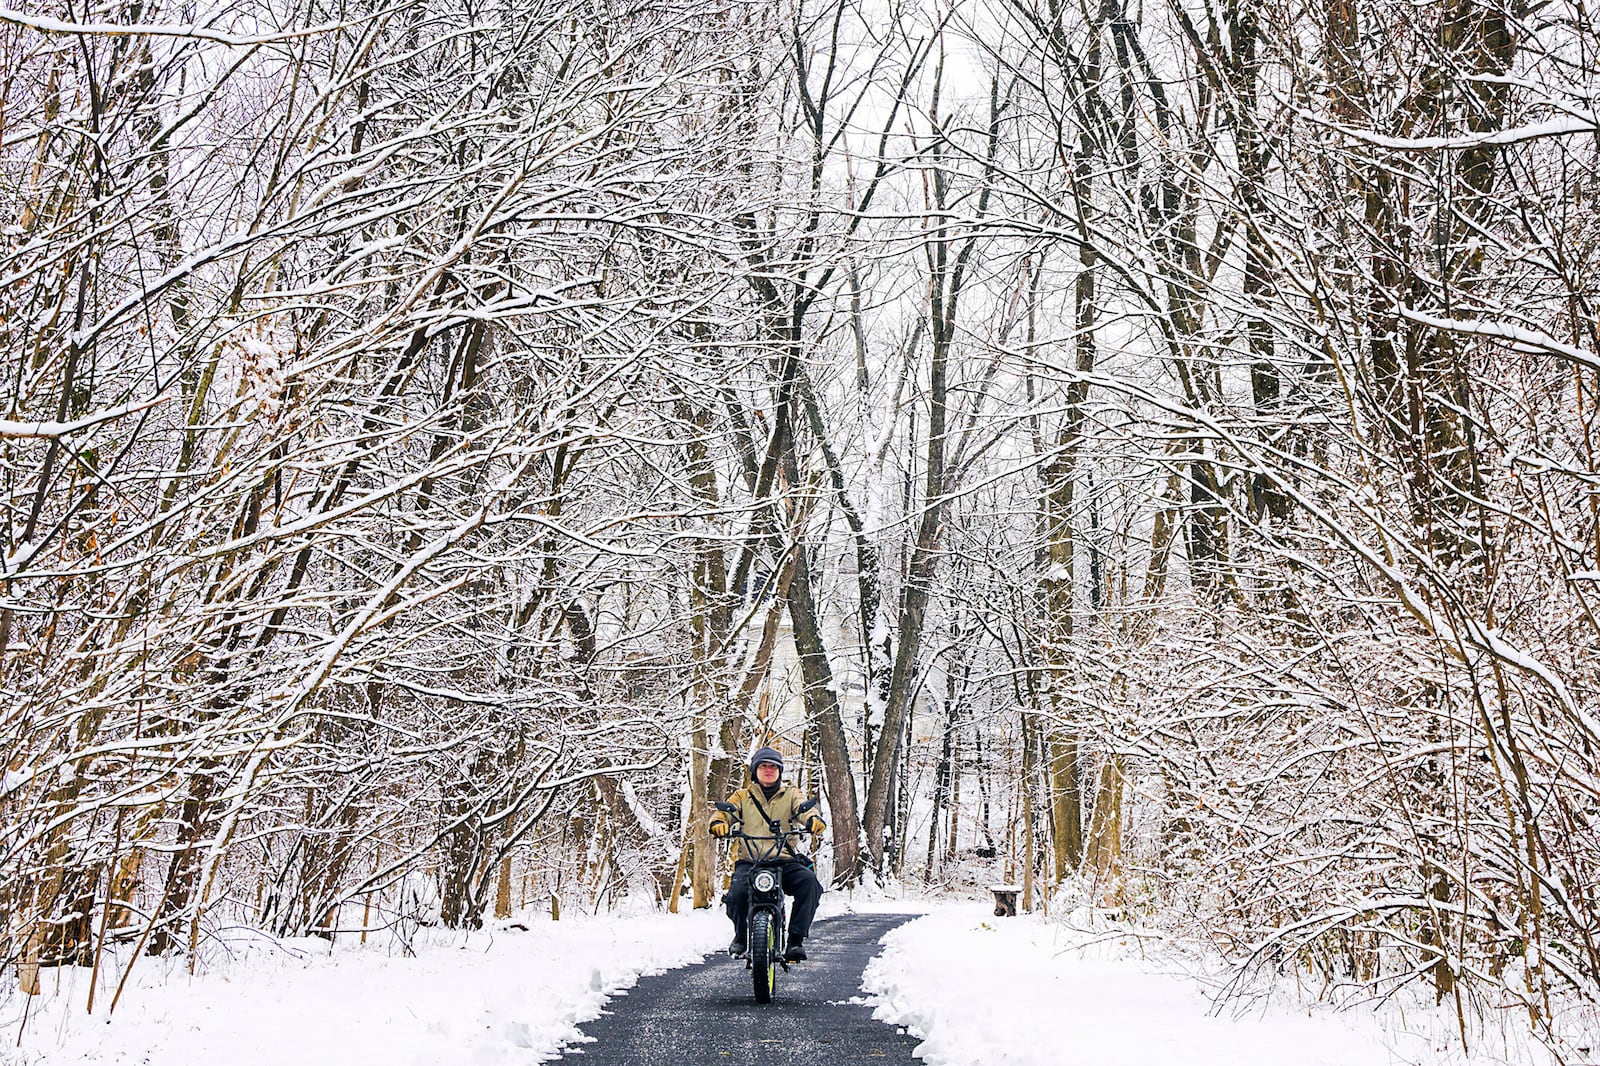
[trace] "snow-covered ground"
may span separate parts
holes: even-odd
[[[105,966],[93,1016],[86,1013],[88,970],[50,969],[45,993],[26,1006],[14,989],[0,1005],[0,1063],[81,1064],[363,1066],[523,1066],[547,1060],[611,997],[647,974],[694,962],[726,945],[728,926],[719,908],[708,913],[527,917],[525,930],[504,927],[465,935],[424,929],[412,957],[387,944],[329,946],[318,940],[272,943],[250,933],[211,944],[195,977],[180,962],[140,961],[113,1017],[107,1012],[118,968]],[[1249,1010],[1215,1009],[1206,991],[1215,987],[1204,957],[1149,938],[1075,930],[1072,924],[1033,916],[995,920],[981,902],[931,904],[889,899],[853,900],[830,893],[823,915],[848,909],[928,912],[890,934],[859,989],[840,989],[840,999],[863,997],[884,1021],[904,1027],[922,1040],[918,1053],[932,1066],[1130,1066],[1143,1063],[1192,1066],[1488,1066],[1500,1063],[1537,1066],[1550,1060],[1537,1046],[1488,1042],[1464,1059],[1449,1013],[1391,1002],[1380,1012],[1296,1006],[1288,996],[1252,1001]]]
[[[181,961],[140,960],[113,1016],[106,1014],[115,983],[103,975],[93,1016],[87,1015],[88,969],[48,969],[45,993],[34,1000],[17,1047],[23,1005],[14,992],[0,1006],[0,1063],[194,1066],[523,1066],[545,1060],[576,1034],[577,1024],[597,1017],[606,1000],[644,975],[695,962],[727,943],[727,922],[720,912],[593,918],[569,912],[558,922],[530,916],[526,931],[504,928],[463,934],[424,929],[415,939],[416,956],[376,944],[330,951],[326,941],[312,939],[275,944],[247,935],[207,950],[200,974],[190,978]]]
[[[942,909],[893,931],[865,975],[864,987],[879,1019],[902,1026],[923,1040],[917,1053],[932,1066],[1404,1066],[1537,1066],[1554,1061],[1508,1018],[1479,1029],[1471,1056],[1463,1055],[1453,1012],[1392,1000],[1376,1011],[1367,1006],[1341,1010],[1303,1003],[1285,987],[1278,995],[1217,1001],[1222,972],[1202,955],[1136,933],[1088,929],[1035,916],[995,919],[980,905]]]

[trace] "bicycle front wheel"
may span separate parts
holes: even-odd
[[[750,918],[749,941],[755,1000],[759,1003],[769,1003],[774,997],[778,966],[777,927],[770,911],[758,910]]]

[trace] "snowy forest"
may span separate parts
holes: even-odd
[[[219,925],[334,939],[411,921],[470,928],[520,907],[600,909],[631,895],[674,909],[713,906],[726,870],[704,815],[743,779],[749,750],[773,742],[830,820],[820,871],[836,887],[900,883],[978,893],[1014,880],[1028,910],[1075,901],[1203,938],[1248,974],[1295,971],[1334,994],[1380,995],[1410,985],[1460,1012],[1505,1007],[1538,1032],[1559,1000],[1600,996],[1600,26],[1586,0],[633,0],[48,0],[0,14],[0,953],[5,983],[31,994],[52,967],[99,966],[108,941],[144,957],[188,955]]]

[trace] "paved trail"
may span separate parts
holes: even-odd
[[[880,952],[879,938],[914,915],[847,915],[817,922],[807,943],[808,960],[779,973],[776,998],[766,1006],[754,1002],[750,974],[742,961],[715,954],[704,963],[640,980],[634,988],[610,1001],[607,1014],[581,1028],[595,1042],[570,1045],[561,1061],[571,1066],[837,1066],[860,1063],[902,1066],[920,1062],[910,1054],[917,1041],[874,1019],[868,1006],[845,1002],[860,995],[860,979],[867,962]]]

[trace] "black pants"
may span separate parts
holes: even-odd
[[[788,861],[782,865],[782,890],[793,899],[788,922],[788,942],[793,943],[806,938],[824,889],[810,866],[798,861]],[[734,923],[736,936],[743,938],[750,879],[754,865],[746,860],[735,864],[730,886],[724,898],[727,914]]]

